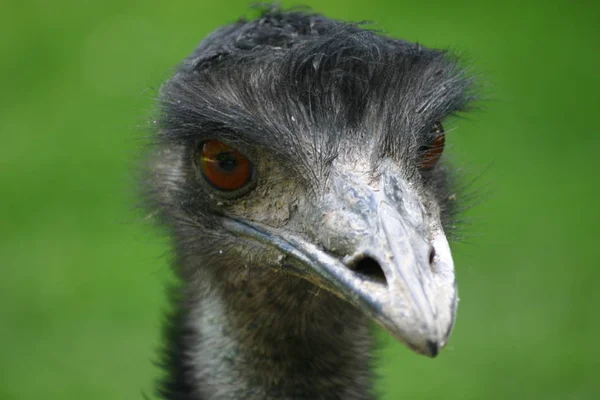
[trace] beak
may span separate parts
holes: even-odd
[[[419,197],[404,180],[392,175],[382,177],[383,190],[375,190],[353,174],[336,177],[319,205],[321,213],[312,212],[319,246],[296,235],[254,222],[229,218],[223,218],[224,227],[228,230],[277,250],[285,255],[286,266],[293,273],[326,289],[355,306],[409,347],[419,353],[434,357],[446,343],[454,323],[457,304],[457,293],[453,263],[447,241],[438,218],[429,217]],[[343,254],[339,258],[333,254]]]

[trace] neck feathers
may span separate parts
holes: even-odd
[[[372,341],[369,324],[365,318],[351,306],[309,283],[287,274],[275,273],[266,268],[257,268],[255,274],[250,267],[246,279],[238,277],[235,282],[218,280],[214,277],[204,276],[184,288],[182,297],[175,300],[175,312],[172,316],[167,332],[169,343],[163,365],[170,373],[162,383],[160,394],[167,400],[260,399],[337,399],[362,400],[371,398],[370,352]]]

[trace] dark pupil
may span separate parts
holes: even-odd
[[[441,134],[444,134],[444,129],[441,123],[439,122],[434,125],[434,126],[429,133],[437,135],[433,138],[433,141],[425,145],[420,146],[418,150],[420,152],[426,152],[433,149],[435,147],[439,147],[434,145]]]
[[[216,158],[218,162],[219,167],[223,170],[229,172],[234,171],[237,166],[237,161],[233,154],[230,152],[222,152],[224,153],[219,153]]]

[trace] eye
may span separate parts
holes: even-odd
[[[217,189],[224,191],[234,191],[243,188],[250,180],[252,176],[252,165],[248,159],[241,153],[227,145],[217,140],[208,140],[201,144],[199,167],[201,174],[208,183]]]
[[[443,152],[445,141],[445,132],[441,122],[437,122],[430,131],[430,135],[432,138],[428,144],[419,148],[420,168],[424,170],[429,170],[434,167],[440,158]]]

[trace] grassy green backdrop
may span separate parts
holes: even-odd
[[[247,12],[248,0],[171,2],[123,0],[97,1],[9,1],[0,7],[0,399],[140,399],[142,392],[151,393],[161,313],[164,307],[163,284],[168,278],[168,252],[164,242],[134,210],[130,167],[140,149],[144,123],[157,88],[173,67],[211,30]],[[453,48],[464,54],[484,77],[487,100],[480,111],[459,122],[449,139],[454,159],[479,179],[475,186],[484,189],[483,201],[467,215],[472,221],[469,241],[454,246],[461,296],[457,326],[449,347],[435,361],[417,356],[383,335],[378,387],[384,399],[600,399],[598,336],[600,332],[599,178],[600,3],[591,1],[407,1],[303,1],[320,11],[339,19],[374,20],[391,34],[431,46]]]

